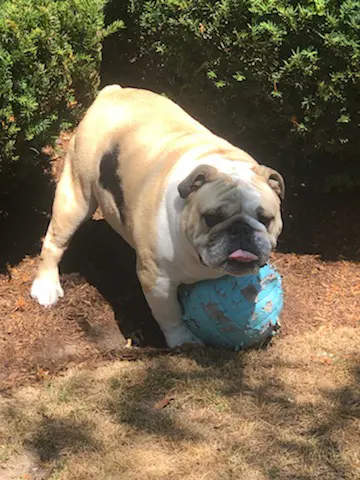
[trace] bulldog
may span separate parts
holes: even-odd
[[[137,274],[148,304],[170,348],[189,342],[201,343],[188,329],[182,319],[177,293],[179,285],[206,279],[214,279],[227,274],[238,276],[254,273],[267,262],[282,229],[281,204],[285,189],[283,178],[277,171],[257,163],[250,155],[211,132],[172,101],[165,97],[146,90],[111,85],[102,89],[82,120],[70,142],[62,175],[57,186],[50,223],[42,247],[38,272],[31,289],[31,296],[44,306],[49,307],[64,295],[59,279],[58,265],[75,231],[84,220],[90,218],[98,206],[111,227],[135,249]]]

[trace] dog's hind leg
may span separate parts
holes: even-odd
[[[64,169],[58,184],[56,190],[51,219],[43,244],[40,257],[40,263],[37,274],[31,288],[31,296],[44,306],[50,306],[56,303],[59,297],[63,297],[63,292],[60,282],[58,265],[73,235],[82,222],[91,216],[95,211],[97,204],[92,194],[91,185],[81,183],[74,168],[75,148],[75,138],[73,137],[69,145],[69,149],[65,161]]]

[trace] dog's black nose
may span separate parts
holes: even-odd
[[[252,235],[253,231],[251,227],[247,224],[243,222],[235,222],[228,228],[228,232],[230,236],[234,238],[237,237],[241,236],[243,238],[248,238]]]

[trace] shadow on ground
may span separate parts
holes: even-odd
[[[351,437],[356,442],[357,434],[353,429],[360,416],[359,389],[360,363],[355,363],[349,371],[350,383],[345,387],[332,387],[321,389],[318,402],[314,402],[311,397],[314,392],[306,386],[304,392],[308,393],[308,402],[301,401],[278,373],[269,374],[264,363],[258,358],[256,387],[245,373],[249,362],[244,355],[207,349],[190,350],[186,355],[187,360],[203,367],[187,369],[163,356],[150,363],[141,381],[134,382],[124,390],[121,386],[121,379],[115,376],[111,381],[112,395],[105,409],[120,423],[124,423],[136,429],[138,433],[164,437],[172,442],[190,441],[195,444],[208,438],[211,444],[218,430],[218,443],[229,457],[243,456],[252,468],[256,466],[268,478],[298,478],[304,480],[313,480],[314,476],[331,480],[357,478],[358,466],[352,462],[344,447],[343,435],[350,435],[346,440],[351,443]],[[233,415],[234,423],[230,428],[229,437],[221,431],[222,424],[213,425],[210,414],[208,424],[180,422],[183,414],[186,420],[186,408],[193,412],[197,408],[206,410],[210,406],[224,412],[224,423],[229,422],[228,414]],[[257,427],[253,432],[249,431],[249,443],[254,437],[258,445],[252,449],[243,447],[244,438],[237,435],[243,421],[248,422],[252,415]],[[274,372],[280,372],[290,365],[277,364],[276,358],[271,358],[268,366]],[[307,365],[299,363],[291,366],[306,373]],[[184,390],[187,405],[183,412],[182,405]],[[229,474],[227,468],[222,474]],[[281,457],[287,460],[278,461]]]
[[[128,372],[128,368],[114,370],[113,376],[97,377],[70,377],[61,384],[61,391],[68,392],[67,402],[76,405],[86,392],[88,417],[80,410],[67,414],[66,408],[57,418],[56,408],[51,417],[44,415],[30,426],[25,446],[44,462],[54,461],[63,462],[65,458],[84,453],[88,462],[92,462],[91,452],[111,454],[111,450],[145,444],[150,454],[152,448],[170,448],[174,455],[185,447],[195,452],[199,460],[196,466],[210,460],[206,452],[213,452],[215,465],[207,464],[209,471],[214,468],[213,478],[238,478],[237,466],[244,468],[244,463],[251,473],[261,472],[263,476],[258,478],[312,480],[317,477],[329,480],[358,478],[359,469],[351,450],[357,437],[356,425],[360,418],[359,390],[360,364],[355,362],[348,370],[348,381],[342,380],[341,387],[334,382],[326,389],[305,383],[300,388],[286,373],[289,366],[277,361],[276,354],[250,356],[207,349],[195,349],[177,356],[146,357],[146,353],[141,354],[144,361]],[[107,436],[103,437],[103,445],[96,435],[97,424],[92,422],[92,411],[102,416],[105,425],[114,423],[122,427],[131,427],[123,443],[122,436],[117,444],[106,444]],[[308,366],[304,359],[295,358],[290,366],[293,373],[304,380],[308,377]],[[8,412],[9,421],[18,422],[22,417],[21,405],[13,405]],[[314,379],[319,378],[323,372],[328,379],[332,374],[328,367],[314,365]],[[179,452],[174,474],[184,461]],[[145,458],[144,467],[149,467]]]
[[[41,462],[48,462],[52,460],[59,459],[69,448],[73,453],[77,453],[83,450],[87,451],[98,446],[92,438],[92,426],[90,422],[79,421],[74,418],[62,419],[48,417],[44,415],[41,421],[33,435],[26,443],[29,450],[36,452]]]
[[[64,256],[61,269],[62,273],[78,272],[91,284],[95,286],[111,306],[120,329],[125,338],[132,338],[135,342],[145,346],[150,345],[158,347],[165,347],[165,342],[162,334],[150,311],[142,292],[135,270],[135,256],[134,252],[119,235],[114,232],[104,220],[86,222],[79,230],[74,237],[70,247]]]

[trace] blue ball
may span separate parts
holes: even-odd
[[[257,275],[249,275],[242,277],[225,276],[215,280],[207,280],[188,285],[181,285],[179,289],[179,299],[183,314],[183,318],[190,330],[206,344],[219,347],[238,350],[261,345],[267,342],[279,329],[279,318],[283,305],[283,294],[281,277],[277,271],[269,265],[264,265]]]

